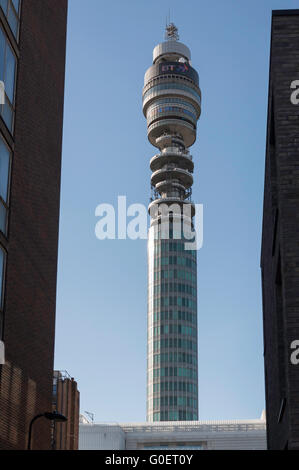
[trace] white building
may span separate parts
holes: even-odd
[[[85,450],[175,450],[263,450],[267,448],[266,439],[266,423],[263,414],[261,419],[247,420],[216,421],[164,422],[117,424],[80,424],[79,431],[79,450]]]

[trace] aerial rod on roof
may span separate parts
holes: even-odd
[[[179,39],[178,29],[175,25],[174,23],[170,22],[166,25],[165,39],[168,40],[173,40],[178,41]]]
[[[94,420],[95,414],[87,411],[85,411],[85,414],[91,419],[91,423],[94,424]]]

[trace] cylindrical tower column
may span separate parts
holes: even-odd
[[[147,421],[175,421],[198,420],[197,307],[197,251],[186,250],[186,243],[191,241],[184,239],[183,221],[187,221],[192,229],[195,209],[191,199],[194,167],[193,159],[188,149],[196,140],[197,122],[201,113],[201,95],[197,71],[190,66],[191,53],[186,46],[178,41],[177,28],[171,23],[166,30],[166,41],[155,47],[153,55],[153,64],[146,72],[143,93],[143,111],[147,121],[149,142],[160,150],[151,160],[150,165],[152,172],[151,182],[152,194],[150,206],[151,222],[148,245],[148,340],[147,363]],[[163,222],[163,212],[166,208],[170,211],[169,232],[165,233]],[[186,205],[190,210],[185,213]]]

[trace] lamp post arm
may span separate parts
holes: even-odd
[[[31,443],[32,431],[32,427],[35,421],[40,418],[44,416],[44,414],[40,414],[36,416],[31,420],[29,428],[28,445],[27,450],[31,450]]]

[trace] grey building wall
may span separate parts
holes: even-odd
[[[184,245],[191,241],[185,238],[187,225],[194,230],[193,219],[195,212],[195,206],[191,201],[194,167],[194,162],[189,150],[196,139],[197,122],[201,112],[201,94],[198,75],[189,62],[191,52],[184,44],[177,42],[177,28],[172,24],[166,28],[172,38],[155,47],[153,57],[153,65],[146,71],[143,93],[143,112],[147,120],[148,140],[160,152],[151,159],[150,165],[152,172],[151,180],[152,194],[149,210],[151,217],[148,245],[148,337],[147,360],[147,420],[157,422],[198,420],[198,413],[197,279],[197,253]],[[163,207],[171,211],[171,218],[166,218]]]

